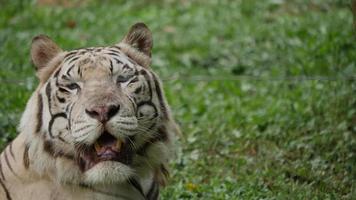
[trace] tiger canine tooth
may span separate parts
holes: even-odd
[[[122,147],[123,143],[123,141],[119,139],[118,139],[115,146],[118,151],[120,151]]]
[[[94,147],[97,152],[99,152],[101,148],[100,144],[97,142],[95,142]]]

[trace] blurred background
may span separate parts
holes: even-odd
[[[356,199],[356,48],[351,1],[345,0],[143,0],[130,1],[111,0],[31,0],[0,0],[0,149],[16,136],[16,127],[27,100],[37,84],[29,54],[29,48],[32,37],[42,33],[48,35],[64,49],[68,50],[81,47],[111,45],[119,42],[130,26],[136,22],[145,22],[153,32],[154,43],[152,68],[157,72],[163,81],[167,97],[174,114],[182,129],[181,147],[171,165],[171,180],[169,186],[163,190],[162,199]]]

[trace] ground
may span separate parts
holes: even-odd
[[[0,0],[0,118],[1,148],[16,135],[16,127],[26,102],[37,83],[29,57],[29,45],[32,37],[41,33],[47,34],[65,49],[92,46],[102,46],[116,43],[133,23],[143,21],[150,27],[154,36],[153,67],[163,80],[167,97],[174,114],[182,129],[179,152],[171,165],[171,182],[163,191],[162,199],[339,199],[351,199],[356,197],[356,46],[349,0],[273,0],[257,1],[199,0],[109,1],[77,1],[73,4],[59,5],[37,5],[34,1]]]

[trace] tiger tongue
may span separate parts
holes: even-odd
[[[100,143],[98,140],[94,145],[97,155],[100,157],[103,156],[114,156],[118,153],[119,153],[122,147],[122,142],[121,140],[115,139],[116,140],[107,141],[104,143]]]
[[[118,153],[111,148],[101,148],[104,149],[99,152],[97,152],[97,154],[98,158],[102,160],[102,159],[107,160],[111,160],[115,158],[116,158]]]

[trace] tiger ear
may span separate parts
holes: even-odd
[[[128,56],[140,64],[145,67],[149,67],[151,60],[151,52],[153,45],[153,41],[152,34],[148,27],[143,23],[135,23],[130,29],[127,34],[124,38],[118,45]]]
[[[153,44],[152,33],[144,23],[137,23],[132,26],[127,34],[122,41],[122,42],[127,44],[139,51],[150,57],[151,57],[151,52]]]
[[[34,37],[32,41],[31,48],[31,57],[32,61],[36,67],[36,70],[39,70],[43,68],[57,55],[63,51],[47,36],[43,35],[39,35],[35,37]]]

